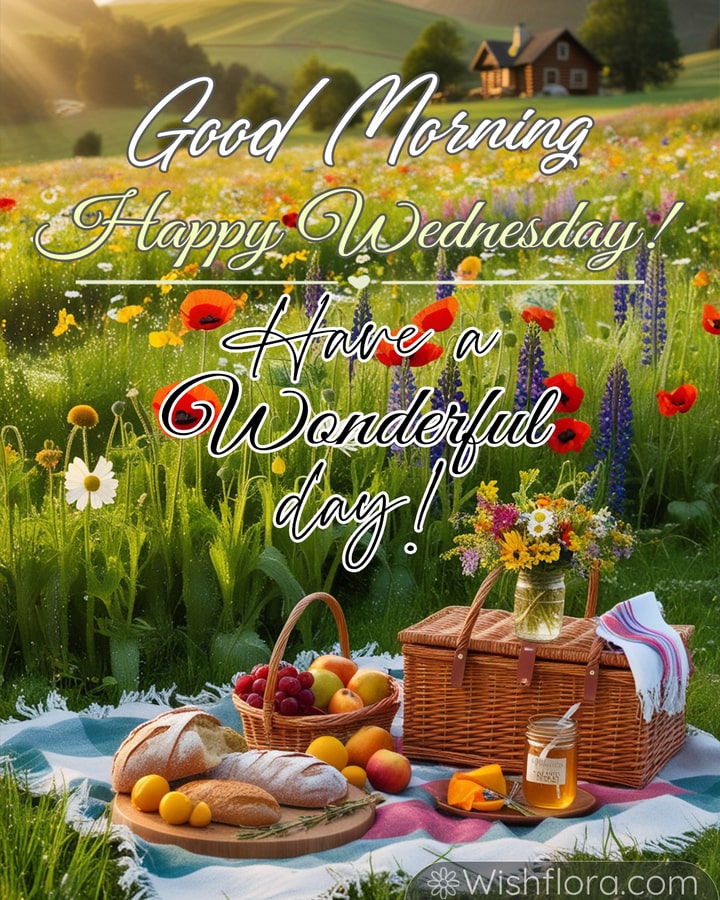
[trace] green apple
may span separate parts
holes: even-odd
[[[327,669],[317,669],[312,672],[314,679],[311,689],[315,697],[315,705],[325,710],[333,694],[344,687],[343,683],[339,676],[333,672]]]

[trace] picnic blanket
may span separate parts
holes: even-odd
[[[362,838],[323,853],[282,860],[229,860],[195,854],[173,846],[151,845],[118,826],[125,866],[124,885],[132,887],[134,900],[197,900],[239,900],[312,900],[348,897],[348,887],[373,871],[414,875],[441,857],[458,863],[483,860],[531,861],[578,848],[597,854],[612,852],[614,835],[622,844],[655,847],[689,840],[689,835],[720,824],[720,742],[710,735],[691,728],[685,746],[643,790],[583,784],[599,800],[597,809],[583,818],[549,818],[531,828],[446,815],[436,808],[432,793],[433,783],[450,777],[455,768],[415,763],[409,788],[378,806],[375,823]],[[80,712],[68,711],[62,697],[52,693],[44,704],[29,708],[20,698],[17,716],[0,725],[0,758],[24,776],[33,791],[44,792],[63,785],[73,789],[70,813],[81,827],[91,827],[111,801],[110,772],[114,751],[133,727],[172,707],[191,702],[202,706],[226,724],[239,729],[240,722],[227,687],[209,687],[200,697],[179,697],[173,689],[126,695],[116,707],[93,705]],[[388,669],[401,677],[401,659],[377,657],[362,663]],[[401,732],[402,709],[392,729]]]

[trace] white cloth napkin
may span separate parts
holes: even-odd
[[[690,662],[687,651],[679,634],[665,622],[660,605],[653,592],[647,592],[620,603],[599,617],[597,634],[624,651],[633,675],[644,720],[649,722],[655,712],[664,711],[671,715],[681,712],[684,708],[687,684],[690,672]]]

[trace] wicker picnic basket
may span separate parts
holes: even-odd
[[[411,758],[428,759],[467,766],[498,763],[509,773],[521,773],[524,761],[525,733],[529,717],[538,714],[560,715],[579,700],[582,704],[574,717],[578,724],[578,775],[581,779],[643,788],[685,742],[685,711],[672,716],[660,711],[644,722],[631,671],[624,653],[609,651],[595,632],[598,574],[590,577],[585,618],[564,617],[560,638],[545,644],[521,642],[514,634],[511,612],[481,609],[501,570],[494,569],[482,583],[471,606],[454,606],[443,609],[397,635],[403,645],[404,671],[403,752]],[[686,646],[693,626],[674,626]]]
[[[304,716],[284,716],[274,711],[274,698],[278,670],[284,655],[290,634],[304,610],[315,601],[321,601],[328,606],[334,618],[338,632],[341,654],[350,657],[349,637],[345,618],[340,605],[335,598],[325,592],[315,592],[304,597],[292,610],[280,634],[271,654],[263,708],[252,707],[236,695],[232,695],[233,702],[241,717],[244,735],[249,747],[253,749],[277,749],[304,752],[313,739],[322,735],[332,735],[344,742],[363,725],[376,725],[389,729],[400,706],[401,689],[397,680],[388,675],[391,691],[388,696],[376,703],[348,713]]]

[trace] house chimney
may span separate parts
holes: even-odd
[[[516,56],[529,39],[530,36],[524,23],[520,23],[514,27],[512,42],[508,52],[511,57]]]

